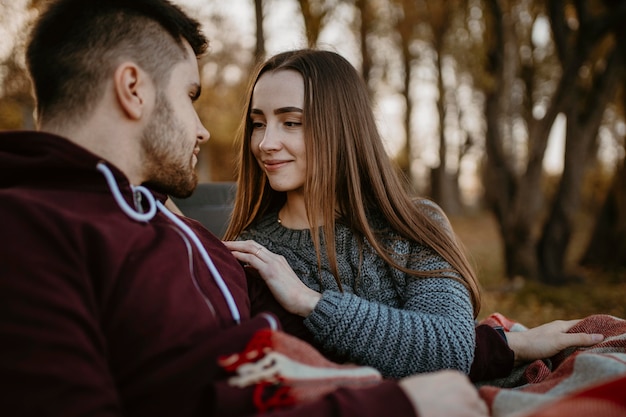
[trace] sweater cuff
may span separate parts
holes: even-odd
[[[328,324],[334,321],[333,317],[336,317],[340,308],[342,297],[339,293],[332,291],[325,291],[314,309],[309,316],[305,318],[304,323],[307,328],[314,334],[316,338],[328,331],[329,327]]]

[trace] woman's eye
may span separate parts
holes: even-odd
[[[261,122],[254,122],[253,120],[252,124],[252,128],[254,129],[258,129],[263,127],[265,125]]]
[[[300,126],[303,124],[300,122],[290,121],[286,121],[288,122],[285,122],[285,125],[289,127],[295,127]]]

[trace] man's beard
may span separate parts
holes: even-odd
[[[178,198],[185,198],[191,195],[198,183],[198,176],[191,164],[191,154],[185,148],[186,140],[182,135],[185,130],[174,116],[174,112],[168,101],[163,94],[159,94],[156,100],[154,113],[144,132],[141,143],[144,154],[144,161],[148,174],[147,186],[159,192]],[[184,160],[188,153],[190,159]]]

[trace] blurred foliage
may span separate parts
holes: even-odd
[[[9,130],[14,129],[19,129],[23,128],[23,124],[22,109],[19,103],[14,100],[7,98],[0,98],[0,129],[5,129]]]

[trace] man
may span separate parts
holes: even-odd
[[[0,134],[0,216],[3,220],[0,236],[0,414],[10,416],[197,416],[254,414],[250,389],[230,386],[216,358],[242,350],[256,330],[277,327],[274,317],[266,314],[251,318],[244,270],[217,238],[192,221],[175,216],[164,207],[164,195],[189,196],[197,182],[194,170],[200,145],[210,138],[192,106],[201,92],[197,61],[208,45],[196,22],[166,0],[57,0],[38,19],[26,54],[36,96],[39,132],[11,132]],[[296,416],[374,416],[378,415],[463,416],[486,416],[486,408],[465,376],[450,371],[357,389],[342,388],[322,398],[265,415]]]

